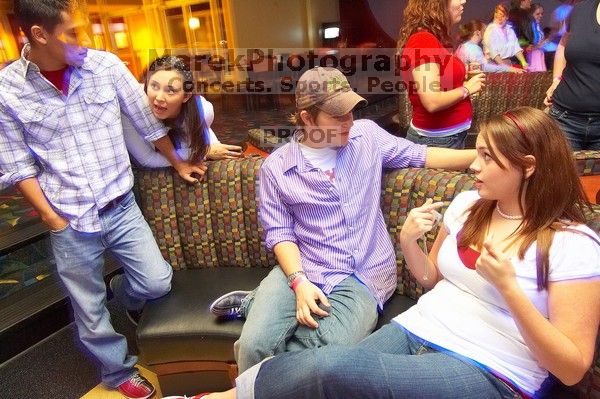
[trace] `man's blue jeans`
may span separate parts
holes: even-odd
[[[74,312],[74,317],[81,342],[102,365],[102,380],[107,386],[116,387],[129,378],[135,371],[133,367],[138,359],[134,356],[129,356],[125,337],[115,332],[111,324],[110,315],[106,307],[106,288],[103,278],[104,252],[108,251],[122,264],[126,277],[121,287],[128,302],[127,306],[132,309],[141,309],[145,300],[160,297],[169,292],[172,273],[172,268],[163,258],[150,229],[136,203],[132,192],[129,192],[120,203],[99,215],[103,231],[95,233],[85,233],[77,231],[68,226],[63,230],[51,233],[51,242],[59,276],[69,295]]]
[[[329,346],[322,348],[283,354],[268,360],[239,376],[236,382],[238,399],[254,398],[258,399],[269,398],[291,399],[348,398],[457,399],[508,399],[521,398],[510,387],[480,367],[447,354],[434,350],[394,325],[388,324],[355,346],[349,347]]]
[[[566,110],[555,104],[550,109],[549,115],[558,123],[574,151],[581,150],[600,150],[600,111],[596,115],[575,113]]]
[[[317,319],[319,326],[316,330],[299,324],[296,318],[296,296],[288,285],[286,277],[280,267],[275,267],[261,283],[257,289],[250,294],[244,302],[243,309],[246,319],[240,339],[235,343],[234,349],[240,373],[270,356],[287,351],[294,351],[332,344],[349,345],[359,342],[375,328],[378,318],[377,303],[366,286],[353,276],[346,278],[327,296],[331,306],[328,317]]]

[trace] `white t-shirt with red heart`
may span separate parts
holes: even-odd
[[[438,267],[444,278],[430,291],[422,296],[416,305],[393,319],[394,323],[414,335],[426,340],[436,349],[452,352],[471,359],[474,363],[503,377],[529,395],[537,391],[549,374],[537,361],[527,346],[515,323],[501,294],[474,270],[465,266],[460,259],[457,248],[457,235],[461,230],[469,210],[473,203],[480,198],[476,191],[467,191],[456,196],[444,215],[444,223],[448,231],[448,236],[443,243],[438,254]],[[566,280],[600,277],[600,246],[587,236],[559,230],[554,237],[549,256],[550,260],[549,282]],[[523,261],[514,256],[512,260],[518,283],[540,313],[548,319],[548,291],[537,291],[536,248],[535,242],[526,252]],[[585,225],[573,227],[597,238],[597,234]]]
[[[320,169],[334,186],[336,186],[335,175],[335,170],[337,158],[337,149],[328,147],[324,148],[313,148],[300,143],[299,147],[303,155],[314,168]]]

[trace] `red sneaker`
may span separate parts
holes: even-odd
[[[150,398],[154,394],[155,390],[153,386],[146,378],[142,376],[138,373],[135,373],[130,379],[119,385],[118,389],[126,398],[131,399],[145,399]]]

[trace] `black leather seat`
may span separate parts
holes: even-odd
[[[205,360],[229,362],[234,361],[232,345],[240,336],[243,320],[220,320],[209,312],[209,306],[212,301],[223,294],[235,290],[251,290],[257,287],[260,282],[268,273],[270,269],[221,267],[212,269],[181,270],[174,273],[171,292],[165,296],[147,303],[137,329],[137,338],[143,362],[149,365],[185,361]]]
[[[233,344],[240,336],[243,324],[243,320],[220,320],[210,313],[209,306],[212,301],[226,292],[237,290],[251,290],[257,287],[270,270],[265,268],[220,267],[189,270],[179,270],[174,272],[171,292],[165,296],[147,303],[137,328],[137,342],[139,349],[140,362],[153,370],[157,375],[164,395],[197,393],[199,388],[209,391],[228,389],[238,373],[233,352]]]
[[[220,390],[229,388],[237,374],[233,349],[233,344],[240,336],[243,324],[243,320],[219,320],[209,312],[209,305],[216,298],[227,292],[235,290],[251,290],[257,287],[270,270],[265,268],[218,267],[205,269],[181,270],[174,272],[171,292],[165,296],[147,303],[137,328],[137,341],[140,352],[140,361],[151,368],[158,376],[163,394],[177,394],[197,392],[200,386],[202,390]],[[381,315],[378,327],[388,322],[395,316],[416,302],[404,296],[394,295],[385,307],[385,312]]]

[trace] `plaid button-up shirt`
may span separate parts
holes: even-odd
[[[56,211],[68,220],[74,229],[85,232],[100,231],[99,211],[112,200],[129,191],[133,185],[133,176],[121,126],[121,111],[128,116],[138,131],[150,142],[166,135],[167,131],[164,125],[154,117],[147,103],[147,99],[140,85],[117,57],[111,53],[89,50],[82,67],[71,67],[68,95],[64,96],[40,72],[38,66],[27,60],[29,45],[23,48],[21,58],[0,71],[0,175],[0,187],[11,185],[28,178],[37,177],[45,196]]]

